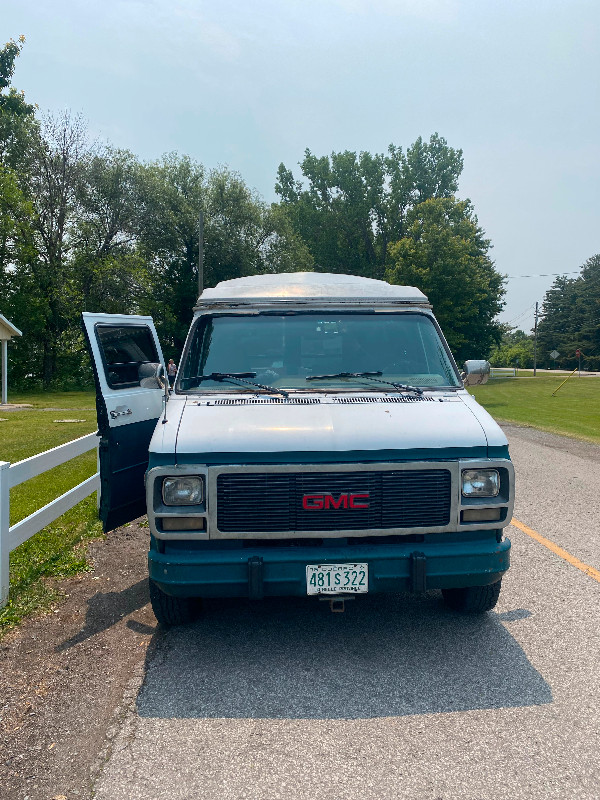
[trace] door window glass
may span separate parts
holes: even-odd
[[[148,377],[149,373],[148,366],[144,370],[144,365],[160,363],[152,332],[147,325],[132,325],[122,326],[98,324],[95,328],[101,354],[107,382],[111,389],[121,389],[139,386],[141,380]]]

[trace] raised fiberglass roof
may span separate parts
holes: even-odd
[[[223,301],[273,299],[291,300],[322,299],[335,299],[358,300],[365,298],[417,304],[428,304],[427,298],[417,287],[392,285],[384,281],[350,275],[308,272],[296,272],[253,276],[220,282],[213,288],[205,289],[199,299],[201,304]]]

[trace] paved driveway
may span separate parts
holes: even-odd
[[[213,601],[198,625],[157,634],[149,651],[143,684],[134,690],[104,755],[106,760],[95,786],[97,800],[287,799],[410,798],[417,800],[479,800],[552,798],[597,800],[600,796],[600,634],[599,629],[600,583],[524,532],[532,528],[586,564],[600,571],[600,449],[524,429],[507,428],[518,481],[515,517],[524,527],[508,529],[513,543],[512,564],[495,611],[480,618],[462,617],[447,610],[437,594],[358,597],[343,614],[330,614],[327,604],[310,598],[250,602]]]

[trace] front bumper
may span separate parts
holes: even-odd
[[[165,594],[182,597],[235,597],[298,596],[306,595],[306,565],[314,564],[367,562],[369,566],[369,593],[384,593],[488,585],[500,579],[509,566],[510,540],[497,541],[491,531],[482,531],[482,537],[431,543],[421,542],[343,546],[254,547],[241,549],[182,550],[175,552],[160,553],[153,549],[149,552],[149,576]]]

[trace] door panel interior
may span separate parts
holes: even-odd
[[[145,513],[144,477],[148,464],[148,447],[163,408],[164,392],[152,377],[158,365],[165,363],[151,317],[93,314],[85,312],[83,316],[83,325],[94,369],[100,448],[100,470],[101,486],[100,517],[106,532],[137,518]]]

